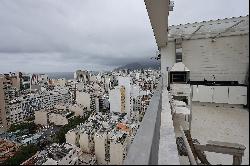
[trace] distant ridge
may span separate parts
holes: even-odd
[[[65,78],[67,80],[75,78],[74,77],[74,72],[49,72],[44,74],[47,74],[50,79],[56,79]]]
[[[119,67],[113,70],[116,71],[124,69],[134,70],[143,69],[160,69],[160,62],[153,60],[155,61],[150,61],[138,62],[130,63]]]

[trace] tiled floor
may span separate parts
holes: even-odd
[[[192,130],[191,128],[192,137],[198,139],[201,144],[205,144],[209,140],[237,143],[242,144],[246,147],[245,154],[243,157],[242,164],[249,164],[249,110],[243,108],[238,106],[231,108],[232,105],[222,104],[215,104],[205,103],[193,102],[192,109],[193,113],[192,124]],[[208,161],[212,164],[229,164],[231,165],[233,161],[233,157],[230,155],[219,154],[217,153],[206,152]]]

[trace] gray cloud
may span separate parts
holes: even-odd
[[[141,61],[147,58],[154,56],[157,48],[145,6],[143,0],[66,0],[0,0],[0,72],[17,71],[37,72],[62,71],[73,71],[77,69],[85,69],[94,70],[111,69],[117,66],[132,62]],[[182,0],[175,0],[174,12],[170,12],[169,23],[176,24],[243,15],[248,14],[248,0],[211,0],[207,1],[195,0],[190,1]]]
[[[174,0],[175,4],[173,12],[170,12],[169,17],[169,25],[173,25],[189,23],[205,21],[217,19],[220,19],[232,17],[244,16],[249,14],[249,0],[187,0]]]

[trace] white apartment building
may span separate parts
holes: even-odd
[[[56,111],[58,112],[53,112],[49,113],[49,122],[54,124],[58,126],[62,126],[68,124],[69,120],[71,116],[69,115],[72,115],[72,112],[67,111],[65,112],[59,111],[61,112]]]
[[[76,103],[85,107],[87,107],[87,110],[90,110],[91,98],[90,94],[85,92],[76,91]]]
[[[74,74],[74,79],[80,82],[88,83],[90,78],[90,75],[88,71],[77,70]]]
[[[96,161],[95,155],[91,154],[87,154],[82,152],[81,149],[74,145],[66,143],[60,145],[55,143],[51,145],[51,146],[44,150],[37,153],[29,159],[22,163],[22,165],[76,165],[80,164],[93,165],[97,162]]]
[[[132,84],[134,85],[131,85],[131,97],[134,98],[135,98],[140,95],[141,88],[139,87],[141,86],[136,85]]]
[[[66,142],[69,143],[73,144],[80,147],[83,152],[90,153],[94,151],[94,146],[93,137],[93,128],[83,129],[79,127],[79,129],[77,126],[77,128],[70,130],[65,134]]]
[[[79,133],[79,137],[80,135],[79,142],[80,148],[85,152],[90,153],[94,151],[94,129],[91,129],[89,130],[80,131]]]
[[[9,103],[18,95],[16,86],[14,87],[16,83],[16,77],[13,77],[7,74],[3,75],[0,74],[0,116],[0,131],[5,131],[11,126],[9,125],[13,122],[12,120],[14,119],[10,119],[10,112],[12,108],[13,111],[13,107],[11,108]],[[16,111],[18,112],[12,114],[12,116],[19,113],[19,111]],[[18,109],[20,106],[21,105],[18,105]],[[16,121],[16,118],[14,118],[15,120],[13,121]],[[13,80],[14,78],[14,82]]]
[[[16,98],[18,99],[13,99],[13,100],[9,102],[9,107],[8,124],[9,125],[17,123],[24,121],[24,120],[32,115],[30,110],[24,108],[25,104],[29,103],[28,102],[28,100],[19,100],[22,98]]]
[[[75,116],[84,116],[84,113],[87,112],[87,107],[81,106],[83,105],[75,104],[71,104],[68,106],[68,110],[75,113]]]
[[[110,112],[125,112],[125,110],[120,107],[122,107],[121,104],[122,106],[121,101],[122,103],[121,98],[121,91],[120,87],[116,86],[114,89],[110,90],[109,96],[110,108]]]
[[[131,90],[131,78],[129,77],[120,77],[119,75],[118,80],[118,86],[122,87],[123,85],[125,88],[125,111],[127,114],[131,114],[130,113],[132,109],[132,105]]]
[[[73,145],[79,146],[79,140],[80,136],[78,132],[80,131],[76,128],[74,129],[72,129],[68,131],[65,135],[66,143],[69,143]]]
[[[127,151],[128,143],[129,140],[127,134],[119,131],[113,133],[111,138],[110,139],[110,165],[121,165],[123,164],[123,160],[125,159]]]
[[[65,87],[67,82],[68,81],[64,78],[59,78],[61,79],[52,79],[52,85],[56,86]]]
[[[45,110],[38,110],[40,111],[35,111],[34,116],[35,114],[35,118],[34,123],[37,124],[45,126],[49,125],[48,124],[48,112]]]
[[[47,91],[45,91],[40,94],[34,94],[24,95],[17,97],[16,97],[8,103],[8,115],[7,117],[8,121],[8,125],[9,125],[22,122],[29,117],[34,115],[34,111],[36,111],[45,108],[52,109],[54,108],[56,104],[62,103],[66,103],[70,102],[70,97],[67,90],[63,89],[57,89],[51,92]]]
[[[108,163],[106,159],[107,146],[108,136],[106,132],[98,131],[100,132],[95,133],[94,137],[95,149],[95,153],[97,160],[97,164],[102,165],[107,165]]]
[[[66,142],[79,146],[83,152],[90,153],[95,153],[97,160],[97,164],[111,164],[112,159],[112,163],[120,163],[123,161],[126,154],[127,148],[134,134],[138,127],[137,123],[130,123],[124,115],[125,114],[113,113],[106,114],[99,112],[91,116],[86,122],[67,132],[65,136],[66,138]],[[116,155],[114,156],[111,160],[111,155]],[[111,147],[112,149],[112,154],[111,153]]]

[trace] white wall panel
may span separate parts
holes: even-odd
[[[167,73],[167,72],[166,68],[168,67],[170,71],[171,68],[174,64],[176,62],[175,57],[175,42],[168,42],[167,46],[162,48],[161,49],[160,54],[161,52],[161,72],[163,73]]]
[[[193,96],[192,97],[192,101],[199,101],[198,94],[198,85],[194,85],[192,86],[192,90]]]
[[[228,103],[228,98],[229,100],[228,95],[228,86],[213,86],[214,90],[213,97],[213,102],[216,103]]]
[[[213,87],[209,86],[199,85],[198,88],[199,92],[198,94],[198,98],[200,102],[212,102],[213,100],[212,101],[213,95]]]
[[[215,75],[217,81],[238,81],[241,83],[245,83],[246,77],[249,67],[249,35],[245,35],[241,36],[233,36],[217,38],[215,42],[211,42],[211,39],[184,40],[182,43],[183,57],[183,62],[190,70],[190,77],[191,81],[202,81],[204,78],[208,80],[213,80],[211,75]]]
[[[161,52],[161,71],[163,79],[163,85],[167,85],[168,83],[168,77],[167,66],[169,71],[176,61],[175,58],[175,43],[173,42],[168,42],[167,46],[162,48],[161,49],[160,54]]]
[[[229,104],[242,104],[246,105],[247,103],[247,87],[241,86],[230,86],[229,89]]]
[[[246,105],[247,103],[247,87],[245,86],[211,86],[197,85],[193,85],[192,87],[193,92],[193,96],[192,101],[208,102],[219,103],[237,104],[241,104]]]

